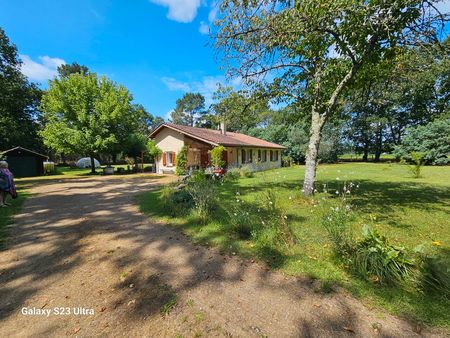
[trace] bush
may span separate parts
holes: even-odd
[[[258,242],[260,246],[269,247],[276,247],[282,245],[289,247],[296,243],[296,237],[289,225],[287,215],[284,209],[279,206],[277,196],[273,190],[269,190],[262,193],[260,199],[261,203],[258,212],[260,219],[260,225],[261,223],[260,231],[256,230],[253,235],[258,238]]]
[[[421,171],[422,167],[424,164],[424,158],[426,154],[418,152],[412,152],[410,155],[411,160],[413,164],[410,166],[408,166],[408,168],[414,178],[420,178],[421,176]],[[402,162],[406,162],[405,158],[404,160],[403,158]]]
[[[176,174],[180,176],[182,175],[186,175],[187,165],[187,156],[188,148],[187,146],[183,146],[178,153],[177,156],[176,170]]]
[[[363,233],[364,237],[362,241],[358,243],[352,260],[353,266],[362,277],[370,279],[381,284],[394,284],[404,279],[409,276],[414,268],[414,263],[412,259],[408,257],[405,248],[397,246],[391,245],[385,237],[369,227],[365,226]]]
[[[194,207],[200,216],[203,220],[207,220],[211,212],[216,205],[217,196],[216,195],[216,186],[217,182],[207,177],[204,172],[198,171],[191,176],[187,182],[186,190],[190,195],[194,203]]]
[[[437,293],[445,296],[445,297],[450,299],[450,254],[448,251],[445,253],[423,257],[421,266],[421,270],[422,274],[420,282],[423,290],[428,293]]]
[[[232,168],[227,171],[224,177],[224,180],[227,181],[236,181],[240,176],[240,169],[238,168]]]
[[[349,224],[351,219],[350,210],[349,206],[342,203],[335,207],[330,207],[330,211],[323,216],[322,220],[322,224],[328,232],[329,239],[332,241],[334,251],[342,257],[347,257],[351,256],[355,249],[355,240]]]
[[[255,209],[248,205],[243,201],[239,199],[239,195],[237,195],[236,202],[232,204],[230,208],[226,210],[231,228],[231,230],[235,233],[242,239],[249,239],[251,236],[256,224],[258,223],[257,217],[255,217]]]
[[[333,250],[337,256],[344,260],[345,264],[353,271],[362,277],[381,284],[393,284],[402,280],[411,275],[414,269],[414,261],[407,255],[406,250],[402,247],[391,245],[386,238],[366,225],[363,230],[363,239],[358,241],[355,237],[350,225],[351,216],[349,206],[342,203],[337,207],[332,207],[330,212],[326,213],[322,219],[322,223],[327,231],[330,239],[333,244]]]
[[[436,165],[444,165],[450,162],[448,155],[450,152],[450,118],[443,118],[431,122],[426,125],[407,128],[406,133],[400,145],[396,146],[394,150],[394,155],[398,158],[404,158],[409,161],[411,160],[411,153],[415,152],[424,153],[426,154],[424,158],[425,163]]]
[[[241,177],[245,177],[249,178],[254,177],[254,172],[252,168],[248,165],[245,165],[240,168],[240,175]]]
[[[225,161],[223,159],[223,153],[226,152],[226,148],[223,146],[216,146],[211,150],[209,151],[211,155],[211,161],[212,165],[216,168],[221,168],[225,165]]]
[[[161,194],[161,198],[164,204],[164,208],[170,215],[175,216],[181,215],[186,213],[190,209],[194,206],[194,202],[189,192],[185,189],[177,189],[172,185],[166,185],[162,190]]]

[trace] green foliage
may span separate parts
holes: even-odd
[[[231,131],[246,132],[250,129],[255,127],[265,121],[271,112],[268,104],[268,100],[267,96],[249,92],[243,90],[235,91],[230,87],[223,87],[220,84],[213,97],[215,103],[211,105],[210,109],[214,114],[214,121],[216,125],[223,121],[227,123],[227,129]]]
[[[328,232],[328,235],[333,244],[333,249],[336,255],[344,260],[345,264],[353,271],[364,278],[380,284],[394,284],[399,282],[412,275],[412,271],[414,268],[414,262],[407,254],[403,247],[391,245],[385,237],[381,235],[376,231],[367,226],[363,227],[363,240],[356,239],[350,224],[351,217],[349,204],[344,200],[339,203],[337,207],[331,207],[330,211],[325,213],[322,219],[322,224]]]
[[[191,196],[194,202],[194,207],[197,213],[202,220],[206,221],[213,211],[217,204],[217,187],[216,189],[217,182],[207,177],[204,172],[196,171],[190,178],[187,183],[186,189]]]
[[[422,167],[424,164],[424,159],[426,155],[426,154],[418,152],[413,152],[410,154],[410,158],[413,164],[410,166],[408,166],[408,168],[414,178],[420,178],[421,176],[421,171]]]
[[[44,94],[41,103],[41,108],[45,121],[45,126],[41,133],[46,145],[57,152],[68,154],[85,154],[91,156],[98,153],[109,153],[114,152],[126,145],[130,134],[138,130],[141,117],[139,111],[135,110],[131,104],[132,96],[125,87],[118,85],[105,77],[99,78],[94,74],[83,75],[77,73],[65,78],[51,80],[48,91]]]
[[[255,229],[255,223],[259,226],[257,217],[255,217],[255,212],[254,208],[250,205],[241,200],[239,195],[236,195],[236,200],[226,211],[228,215],[229,219],[229,224],[233,232],[243,239],[249,239]]]
[[[57,71],[60,77],[63,78],[67,78],[72,74],[80,74],[84,76],[86,76],[90,73],[88,67],[84,66],[85,65],[80,65],[76,62],[74,62],[70,64],[63,64],[57,67]]]
[[[394,153],[397,157],[412,160],[411,155],[413,152],[426,154],[424,157],[425,163],[437,165],[443,165],[450,162],[448,155],[450,152],[450,118],[441,118],[427,124],[428,125],[408,128],[401,144],[395,148]]]
[[[225,173],[224,179],[226,182],[230,182],[235,181],[241,176],[239,168],[232,168],[228,170],[227,169],[226,175]]]
[[[152,157],[156,159],[157,158],[161,156],[163,152],[162,151],[156,144],[155,140],[151,139],[149,139],[146,145],[147,151]]]
[[[125,141],[125,143],[123,146],[123,153],[127,156],[134,158],[136,162],[136,158],[141,156],[142,152],[146,151],[147,147],[146,149],[147,138],[145,135],[138,133],[133,133],[129,135]]]
[[[243,165],[240,169],[240,175],[241,177],[245,177],[249,178],[254,177],[254,171],[250,165]]]
[[[363,240],[358,243],[352,260],[353,266],[360,275],[373,281],[383,284],[394,284],[399,282],[411,275],[414,268],[414,261],[409,257],[404,247],[396,246],[389,243],[387,239],[376,231],[365,225],[363,233]]]
[[[185,175],[187,171],[187,160],[188,146],[184,145],[180,150],[177,155],[176,170],[176,174],[180,176],[183,175]]]
[[[432,255],[428,255],[422,258],[421,268],[422,274],[420,281],[422,286],[423,290],[429,294],[436,294],[443,295],[450,300],[450,255],[449,250],[441,250],[443,252]]]
[[[199,93],[185,93],[182,98],[178,99],[176,102],[176,106],[174,110],[171,114],[171,119],[173,123],[183,125],[190,126],[194,126],[196,119],[196,115],[202,115],[206,112],[204,111],[205,105],[205,99],[203,95]]]
[[[225,165],[225,161],[223,159],[223,153],[226,152],[226,148],[223,146],[219,145],[214,147],[209,151],[211,155],[211,161],[212,165],[216,168],[221,168]]]
[[[179,189],[173,185],[165,185],[161,191],[161,195],[160,196],[164,206],[166,212],[172,216],[180,216],[185,214],[194,206],[194,202],[190,193],[184,188]]]
[[[40,126],[40,112],[38,109],[39,102],[42,92],[35,84],[30,83],[21,71],[21,62],[19,59],[16,46],[12,43],[6,35],[4,30],[0,26],[0,136],[0,150],[5,150],[17,146],[22,146],[37,151],[43,151],[43,146],[42,141],[38,134]]]

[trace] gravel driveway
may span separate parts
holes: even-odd
[[[0,251],[0,337],[46,336],[50,337],[73,336],[86,337],[101,336],[134,337],[264,337],[319,337],[419,336],[416,332],[430,336],[439,334],[415,327],[405,321],[386,314],[380,310],[370,310],[343,291],[327,294],[321,294],[310,280],[285,276],[280,273],[271,272],[262,265],[233,256],[221,254],[214,249],[196,246],[184,235],[168,226],[154,222],[140,213],[134,201],[136,194],[170,181],[172,177],[148,179],[142,178],[93,177],[89,178],[43,181],[32,188],[33,196],[27,200],[21,214],[17,215],[5,248]]]

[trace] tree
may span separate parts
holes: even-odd
[[[242,90],[240,91],[235,91],[230,87],[219,86],[213,97],[216,103],[212,104],[210,109],[214,114],[214,120],[215,124],[219,124],[222,120],[226,122],[227,128],[232,131],[245,132],[265,122],[270,114],[270,109],[268,103],[268,99],[260,93],[250,93]]]
[[[10,42],[3,29],[0,28],[0,136],[0,149],[3,150],[17,146],[21,146],[38,151],[43,149],[42,141],[37,133],[40,127],[40,113],[37,108],[40,99],[41,91],[35,84],[30,84],[27,79],[20,71],[21,61],[19,60],[16,46]]]
[[[189,126],[194,126],[195,122],[201,115],[205,114],[205,98],[199,93],[187,93],[181,98],[176,101],[176,107],[171,114],[171,118],[173,123],[178,124]]]
[[[245,1],[226,0],[222,2],[220,19],[216,23],[219,29],[215,35],[217,48],[223,57],[230,76],[240,76],[248,85],[260,85],[268,82],[271,94],[309,107],[311,120],[308,148],[306,154],[306,166],[303,190],[306,195],[311,195],[314,190],[318,151],[323,127],[339,107],[344,95],[361,70],[369,69],[381,61],[392,58],[399,46],[407,44],[423,44],[430,41],[437,42],[438,29],[442,28],[446,18],[435,11],[433,4],[439,1],[405,0],[379,1],[375,0],[351,0]]]
[[[128,156],[133,158],[135,167],[137,171],[138,165],[138,157],[142,155],[147,149],[147,138],[144,134],[138,133],[133,133],[128,135],[128,137],[123,146],[123,153]]]
[[[80,75],[86,76],[90,73],[88,67],[79,64],[75,62],[74,62],[70,64],[63,64],[57,67],[57,71],[60,77],[62,78],[66,78],[68,77],[72,74],[82,74]]]
[[[126,143],[129,135],[137,131],[141,117],[138,110],[134,109],[131,103],[133,97],[126,88],[113,82],[105,77],[99,78],[93,73],[86,75],[75,73],[66,78],[50,80],[48,91],[42,96],[41,108],[46,124],[41,133],[46,145],[58,152],[70,154],[85,154],[91,158],[91,170],[95,173],[94,156],[99,153],[110,153]]]
[[[450,152],[450,117],[445,117],[447,118],[438,119],[423,126],[411,127],[406,130],[406,134],[401,144],[395,147],[394,154],[399,158],[403,158],[407,160],[412,160],[411,154],[416,153],[424,154],[424,162],[435,165],[444,165],[450,162],[448,155]]]

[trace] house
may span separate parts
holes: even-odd
[[[225,162],[225,167],[229,169],[246,165],[250,166],[252,170],[257,171],[277,168],[281,167],[281,153],[286,147],[254,137],[239,133],[228,132],[224,123],[221,124],[220,130],[216,130],[179,125],[168,123],[163,123],[154,130],[150,136],[163,153],[156,161],[156,173],[174,173],[176,168],[177,155],[183,146],[188,146],[187,157],[187,168],[205,168],[211,165],[210,162],[211,158],[209,152],[213,147],[221,145],[225,147],[226,151],[222,155]]]
[[[44,174],[44,163],[48,158],[47,156],[22,147],[17,147],[1,152],[0,153],[0,158],[4,158],[8,162],[9,168],[15,177],[26,177],[39,176]]]

